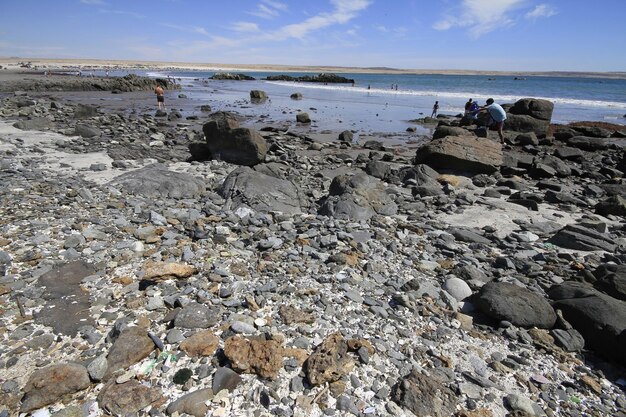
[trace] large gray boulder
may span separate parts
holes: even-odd
[[[504,126],[504,130],[519,132],[533,132],[538,135],[545,135],[548,130],[550,122],[532,117],[533,116],[523,115],[508,114]]]
[[[595,211],[597,214],[604,215],[626,216],[626,199],[618,195],[613,195],[600,202],[595,205]]]
[[[42,117],[36,117],[29,119],[25,120],[21,120],[14,123],[13,126],[14,127],[21,130],[36,130],[41,131],[48,130],[51,126],[51,122],[49,119]]]
[[[431,142],[417,150],[415,160],[416,164],[426,164],[435,169],[439,168],[447,171],[477,173],[494,173],[503,163],[503,154],[500,144],[492,140],[470,136],[448,136],[446,137],[432,140]]]
[[[412,167],[401,169],[399,175],[402,183],[407,184],[413,183],[418,186],[439,187],[442,185],[436,180],[439,178],[440,174],[426,164],[419,164]]]
[[[475,297],[474,302],[477,309],[490,317],[499,320],[505,320],[522,327],[535,327],[549,329],[553,327],[556,321],[556,314],[547,299],[527,289],[511,283],[501,282],[489,282],[482,287]]]
[[[238,123],[234,115],[224,112],[219,112],[212,115],[210,121],[203,125],[203,130],[206,140],[207,146],[212,158],[219,159],[233,164],[250,166],[255,165],[264,161],[268,148],[267,142],[259,133],[252,129],[246,128],[240,128]]]
[[[548,242],[564,248],[587,251],[592,251],[601,250],[611,252],[615,251],[615,242],[608,234],[599,232],[593,229],[581,225],[569,224],[564,227],[555,234]]]
[[[226,201],[227,207],[234,210],[239,207],[245,206],[261,212],[278,211],[292,214],[301,213],[304,200],[300,195],[298,188],[289,180],[278,178],[248,167],[240,167],[230,173],[218,191]]]
[[[433,134],[433,139],[437,139],[442,138],[448,136],[465,136],[470,135],[469,131],[461,127],[450,126],[442,125],[438,125]]]
[[[594,284],[595,288],[614,298],[624,301],[626,301],[626,265],[608,264],[601,264],[593,273],[593,274],[597,280]]]
[[[84,124],[77,124],[74,131],[74,135],[79,136],[85,138],[89,138],[99,136],[101,135],[101,131],[97,128],[93,126]]]
[[[367,220],[376,214],[385,215],[393,215],[397,213],[398,208],[396,204],[386,192],[383,184],[380,180],[362,173],[353,176],[341,175],[334,178],[330,186],[328,195],[319,210],[320,214],[343,219],[358,220]]]
[[[256,102],[260,102],[264,101],[268,98],[267,93],[261,90],[252,90],[251,89],[250,94],[251,101]]]
[[[550,121],[554,110],[554,103],[547,100],[531,98],[523,98],[514,103],[512,107],[509,108],[509,113],[516,115],[527,115],[539,120]]]
[[[167,170],[163,165],[158,164],[154,164],[141,169],[125,173],[113,180],[110,184],[130,194],[141,195],[146,197],[167,198],[192,198],[204,194],[206,187],[205,183],[200,179],[187,174]]]
[[[578,282],[566,282],[552,287],[549,292],[549,296],[554,301],[553,305],[555,309],[560,309],[565,319],[577,330],[581,333],[585,340],[585,345],[600,354],[610,359],[626,364],[626,302],[617,299],[602,293],[586,284]]]
[[[523,98],[514,103],[508,110],[507,119],[504,125],[504,129],[520,132],[533,132],[539,135],[546,135],[549,127],[554,107],[553,103],[547,100],[530,98]]]
[[[588,151],[595,151],[604,150],[608,148],[608,143],[606,139],[602,138],[582,136],[575,136],[567,139],[567,143],[569,146],[577,148]]]

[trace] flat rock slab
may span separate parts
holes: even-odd
[[[183,396],[168,405],[166,412],[169,415],[173,415],[174,413],[191,415],[195,417],[203,417],[207,414],[209,407],[206,403],[213,398],[213,391],[209,388],[205,388],[194,391]]]
[[[90,383],[89,376],[86,368],[79,364],[68,363],[64,364],[52,365],[34,372],[30,377],[24,389],[25,394],[22,400],[21,412],[26,413],[31,411],[59,401],[64,395],[76,393],[89,387]]]
[[[494,173],[503,162],[503,155],[500,143],[488,139],[469,136],[448,136],[446,137],[434,140],[417,150],[415,160],[415,164],[424,163],[431,167],[458,172],[485,173]]]
[[[76,335],[80,326],[93,325],[93,320],[90,314],[89,294],[80,288],[80,284],[84,278],[95,273],[95,269],[92,265],[79,261],[66,264],[41,276],[38,281],[40,285],[45,286],[46,290],[42,296],[46,302],[44,306],[39,312],[34,314],[35,322],[43,325],[52,327],[55,332],[70,336]]]
[[[434,379],[421,374],[416,371],[412,371],[408,376],[398,381],[392,390],[391,397],[394,402],[411,411],[417,416],[422,416],[445,417],[453,415],[457,401],[455,393],[450,389]]]
[[[131,380],[122,384],[117,384],[113,382],[104,387],[98,396],[98,402],[101,408],[113,415],[121,416],[132,415],[152,404],[162,399],[162,393],[158,388],[145,386],[136,380]]]
[[[155,346],[153,340],[149,337],[146,329],[139,327],[130,327],[122,332],[116,340],[110,350],[107,356],[108,369],[106,378],[116,371],[125,368],[138,362],[145,358],[154,350]]]
[[[584,226],[573,224],[566,226],[555,234],[548,242],[561,247],[577,250],[589,251],[602,250],[610,252],[614,251],[616,246],[614,240],[607,234],[598,232],[590,228]]]
[[[111,184],[120,188],[124,191],[129,193],[146,197],[167,198],[189,198],[196,197],[204,193],[206,189],[205,183],[200,179],[192,176],[188,174],[171,171],[160,165],[156,164],[141,169],[125,173],[116,178]]]
[[[302,204],[303,202],[298,189],[291,181],[271,176],[251,169],[247,167],[241,167],[231,172],[225,180],[220,188],[219,192],[229,203],[232,209],[243,206],[246,206],[260,212],[279,211],[294,214],[302,212]]]

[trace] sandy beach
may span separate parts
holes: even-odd
[[[593,77],[621,79],[626,79],[626,72],[577,72],[555,71],[523,71],[519,72],[505,71],[448,70],[440,69],[403,69],[380,67],[363,68],[359,67],[275,65],[253,64],[196,63],[144,61],[109,60],[85,59],[54,59],[32,58],[0,58],[0,65],[11,70],[19,70],[20,64],[30,64],[41,69],[74,69],[79,68],[92,69],[125,69],[156,70],[160,71],[175,70],[204,71],[240,71],[305,72],[322,73],[326,72],[337,73],[369,73],[392,74],[435,74],[458,75],[486,75],[531,76],[550,76]]]
[[[493,417],[498,416],[626,416],[625,310],[626,246],[623,126],[607,123],[550,124],[554,103],[539,99],[522,99],[508,106],[503,145],[497,133],[453,114],[399,121],[391,134],[361,128],[388,117],[379,109],[350,118],[336,115],[359,113],[363,107],[309,98],[271,97],[256,104],[242,85],[208,84],[210,95],[199,95],[189,79],[166,85],[165,111],[157,111],[153,78],[43,75],[42,70],[80,68],[207,69],[212,66],[96,61],[32,60],[36,68],[0,69],[0,342],[0,413],[67,417],[72,415],[315,416],[336,415]],[[303,70],[296,67],[262,67],[267,70]]]

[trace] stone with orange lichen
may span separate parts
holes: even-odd
[[[227,339],[224,344],[224,354],[230,361],[234,369],[240,372],[257,374],[262,377],[272,379],[276,378],[283,365],[284,349],[281,343],[275,340],[267,340],[255,337],[246,338],[239,336],[234,336]]]
[[[178,279],[187,278],[196,273],[196,268],[190,265],[179,263],[169,263],[157,262],[155,263],[147,263],[145,267],[145,272],[142,278],[144,280],[163,280],[175,278]]]
[[[212,356],[219,345],[219,338],[214,335],[212,331],[202,331],[196,333],[182,341],[179,346],[180,349],[192,357],[197,356]]]

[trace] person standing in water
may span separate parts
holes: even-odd
[[[439,107],[438,101],[435,101],[435,105],[434,103],[431,115],[431,118],[433,118],[437,117],[437,114]]]
[[[157,85],[154,91],[157,97],[157,101],[158,109],[162,109],[165,110],[164,97],[164,90],[159,83]]]

